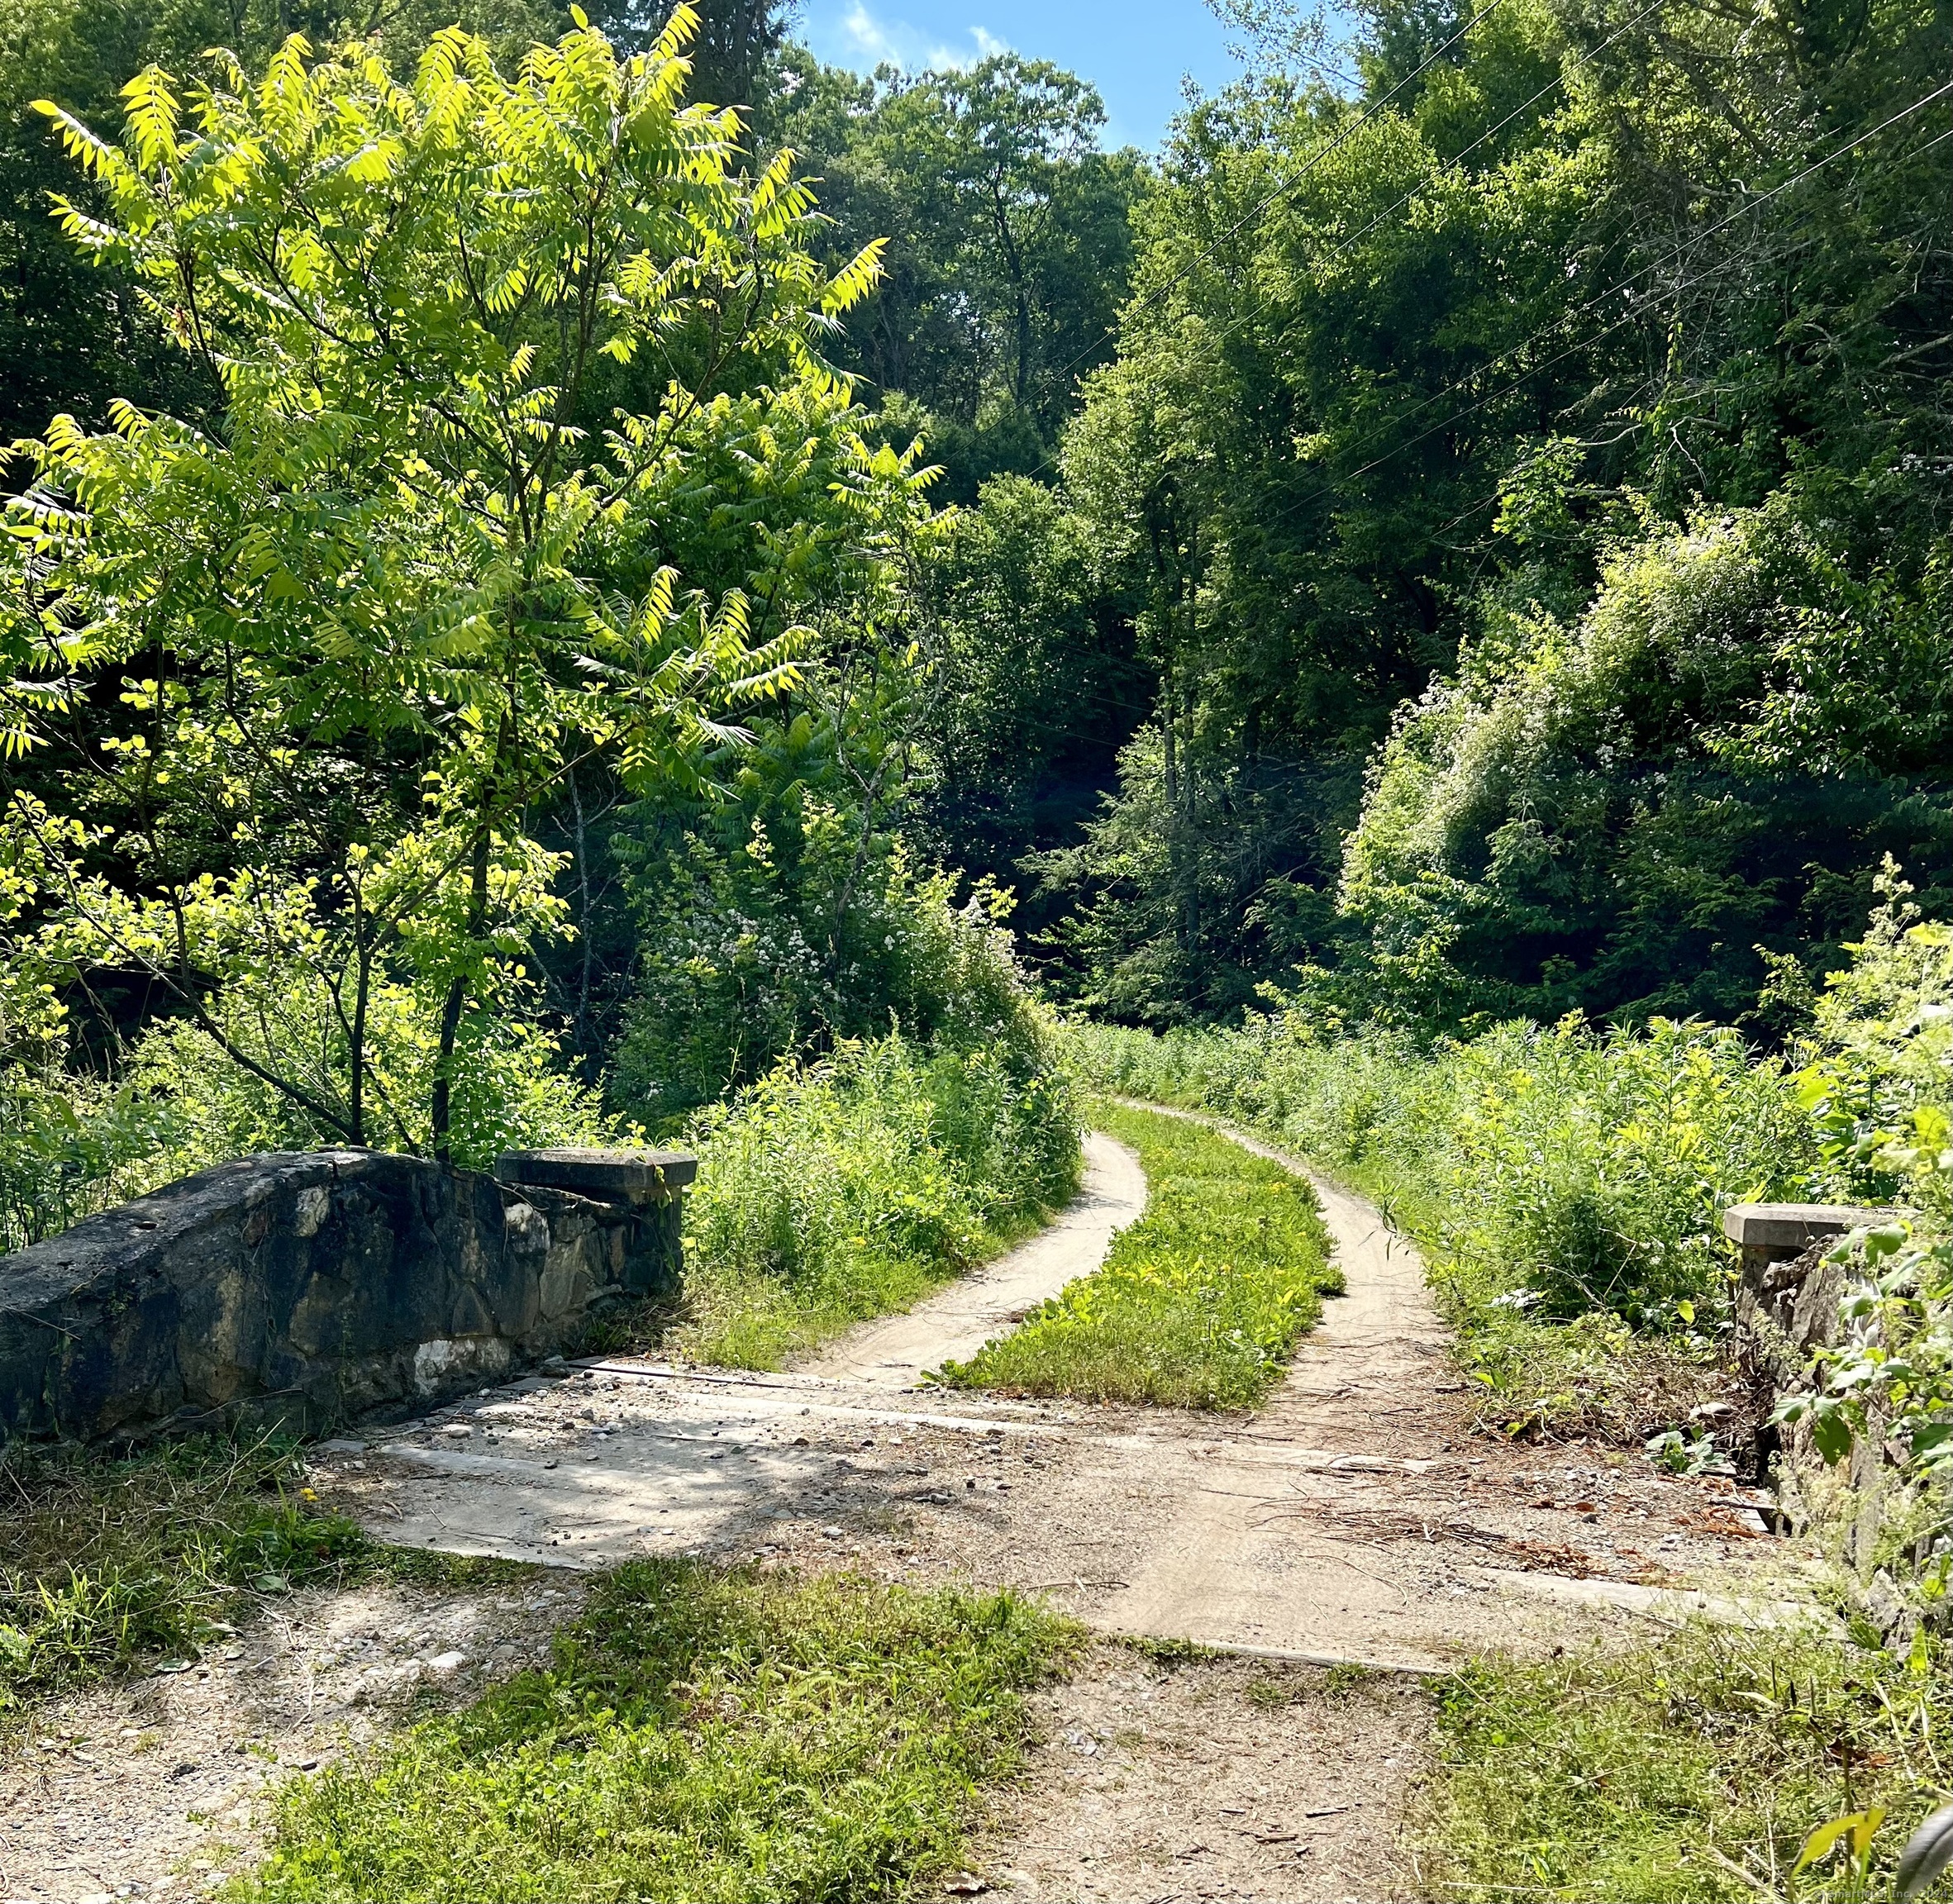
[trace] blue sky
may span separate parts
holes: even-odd
[[[1008,49],[1029,58],[1046,58],[1091,80],[1104,98],[1109,117],[1104,142],[1155,148],[1182,102],[1181,79],[1188,72],[1208,92],[1228,83],[1240,70],[1225,50],[1229,35],[1201,0],[806,0],[799,31],[823,61],[867,72],[884,60],[911,69],[971,63],[988,53]]]

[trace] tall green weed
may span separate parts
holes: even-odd
[[[1854,1904],[1887,1896],[1898,1851],[1946,1781],[1939,1743],[1953,1716],[1953,1684],[1939,1650],[1862,1651],[1812,1630],[1719,1626],[1692,1623],[1656,1645],[1578,1651],[1536,1663],[1485,1658],[1444,1684],[1437,1732],[1437,1761],[1418,1835],[1420,1895],[1499,1904],[1703,1904],[1792,1897],[1808,1904]],[[1865,1870],[1855,1870],[1844,1849],[1795,1868],[1813,1832],[1832,1819],[1874,1812]]]
[[[959,1048],[1003,1044],[1023,1052],[1038,1043],[1038,1021],[1004,926],[1010,896],[980,880],[965,904],[954,904],[956,874],[917,873],[893,835],[811,794],[791,768],[805,771],[804,747],[766,775],[750,762],[737,778],[755,810],[735,806],[717,817],[712,840],[693,836],[686,852],[636,878],[641,940],[636,990],[616,1055],[612,1097],[651,1129],[673,1129],[693,1109],[758,1082],[779,1059],[899,1029],[906,1036]],[[719,837],[735,820],[743,823],[736,836]]]
[[[1072,1089],[1062,1071],[995,1050],[928,1050],[899,1035],[844,1046],[818,1064],[784,1060],[747,1092],[697,1116],[689,1130],[703,1161],[687,1209],[687,1320],[668,1340],[693,1356],[726,1365],[767,1368],[856,1321],[907,1306],[938,1282],[984,1259],[1069,1197],[1079,1180],[1079,1124]]]
[[[1953,1233],[1953,924],[1923,918],[1897,867],[1889,860],[1877,883],[1883,899],[1846,969],[1835,974],[1810,1006],[1811,1028],[1802,1054],[1809,1060],[1796,1078],[1799,1096],[1815,1119],[1830,1180],[1841,1189],[1918,1208],[1933,1235]]]
[[[1719,1330],[1727,1324],[1734,1253],[1720,1232],[1721,1211],[1732,1202],[1807,1194],[1818,1148],[1783,1063],[1756,1060],[1737,1035],[1698,1023],[1658,1021],[1643,1031],[1593,1032],[1570,1019],[1549,1029],[1519,1023],[1427,1051],[1389,1031],[1327,1041],[1289,1015],[1253,1018],[1240,1031],[1150,1034],[1098,1026],[1075,1031],[1081,1066],[1102,1088],[1210,1110],[1264,1130],[1375,1198],[1388,1217],[1419,1238],[1489,1417],[1514,1429],[1593,1427],[1631,1439],[1679,1424],[1710,1378]]]
[[[1645,1031],[1593,1032],[1571,1019],[1544,1029],[1518,1022],[1428,1054],[1385,1032],[1327,1043],[1279,1017],[1255,1020],[1241,1032],[1148,1034],[1088,1027],[1077,1034],[1089,1074],[1111,1088],[1210,1109],[1273,1132],[1307,1155],[1383,1197],[1441,1250],[1444,1272],[1462,1297],[1565,1320],[1599,1311],[1645,1329],[1687,1326],[1689,1310],[1718,1301],[1732,1256],[1720,1231],[1720,1211],[1732,1202],[1789,1194],[1802,1188],[1817,1159],[1814,1138],[1779,1062],[1758,1062],[1736,1033],[1695,1023],[1657,1021]]]

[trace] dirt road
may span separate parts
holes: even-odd
[[[1143,1208],[1144,1181],[1131,1154],[1095,1136],[1085,1192],[1050,1230],[906,1315],[869,1325],[794,1373],[756,1376],[613,1359],[517,1383],[381,1437],[365,1454],[327,1457],[340,1498],[378,1533],[412,1545],[589,1568],[640,1552],[684,1551],[803,1561],[839,1554],[926,1578],[946,1575],[1051,1594],[1103,1631],[1180,1639],[1278,1656],[1438,1671],[1485,1645],[1564,1641],[1574,1616],[1604,1621],[1694,1605],[1757,1530],[1725,1487],[1674,1481],[1616,1453],[1507,1445],[1467,1433],[1465,1396],[1413,1249],[1360,1199],[1316,1180],[1346,1282],[1268,1404],[1252,1416],[1022,1402],[919,1385],[923,1371],[969,1353],[1072,1277],[1095,1269],[1115,1231]]]
[[[947,1360],[965,1360],[1069,1283],[1098,1268],[1117,1233],[1140,1217],[1146,1200],[1146,1179],[1133,1153],[1098,1132],[1084,1138],[1085,1173],[1081,1194],[1047,1228],[996,1262],[977,1269],[908,1311],[866,1325],[803,1365],[807,1374],[910,1387]]]
[[[1050,1231],[909,1314],[868,1326],[803,1369],[768,1376],[603,1359],[527,1378],[407,1426],[378,1430],[319,1451],[314,1483],[388,1541],[541,1563],[540,1585],[458,1596],[389,1589],[292,1597],[193,1672],[56,1706],[1,1786],[0,1896],[50,1899],[200,1895],[248,1842],[253,1796],[286,1767],[386,1726],[405,1697],[436,1677],[456,1696],[516,1664],[577,1601],[583,1574],[635,1553],[682,1551],[772,1565],[852,1566],[884,1578],[1007,1586],[1050,1597],[1102,1635],[1070,1681],[1039,1697],[1046,1735],[1030,1780],[1004,1799],[979,1848],[988,1881],[1031,1899],[1415,1896],[1394,1834],[1423,1761],[1430,1709],[1419,1678],[1486,1647],[1550,1645],[1697,1604],[1753,1554],[1755,1528],[1722,1486],[1660,1477],[1645,1461],[1583,1446],[1533,1449],[1469,1435],[1465,1393],[1413,1251],[1362,1201],[1317,1182],[1347,1283],[1265,1408],[1243,1416],[1017,1401],[918,1385],[922,1371],[969,1352],[1073,1276],[1088,1273],[1144,1203],[1144,1182],[1130,1153],[1095,1137],[1085,1193]],[[1195,1640],[1236,1655],[1214,1660],[1129,1640]]]

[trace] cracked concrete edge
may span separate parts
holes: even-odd
[[[1655,1586],[1601,1578],[1584,1578],[1548,1573],[1484,1568],[1472,1570],[1487,1584],[1511,1597],[1543,1599],[1596,1611],[1622,1611],[1674,1626],[1698,1618],[1716,1624],[1759,1630],[1802,1625],[1829,1629],[1836,1624],[1823,1606],[1812,1601],[1727,1595],[1688,1586]]]

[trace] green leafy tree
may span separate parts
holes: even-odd
[[[1365,16],[1360,94],[1341,98],[1292,70],[1258,76],[1188,113],[1147,204],[1117,364],[1093,378],[1066,458],[1067,481],[1146,603],[1140,625],[1158,673],[1155,747],[1130,756],[1124,812],[1057,867],[1088,912],[1144,864],[1173,900],[1098,907],[1092,971],[1128,962],[1183,991],[1162,1010],[1223,1010],[1288,952],[1323,964],[1377,932],[1347,991],[1408,1018],[1483,1010],[1736,1008],[1765,975],[1756,952],[1828,961],[1887,850],[1940,881],[1947,785],[1940,767],[1948,350],[1946,21],[1909,0],[1822,21],[1739,8],[1509,2],[1480,13],[1383,4]],[[1614,625],[1613,569],[1668,564],[1688,523],[1760,511],[1812,551],[1778,616],[1765,600],[1734,619],[1727,666],[1666,648],[1583,688],[1605,757],[1565,756],[1588,803],[1555,821],[1531,769],[1491,764],[1569,648],[1516,638],[1514,629]],[[1455,682],[1402,726],[1377,770],[1346,878],[1334,838],[1358,818],[1361,764],[1435,676]],[[1524,907],[1492,897],[1486,866],[1515,882],[1527,828],[1543,829]],[[1218,843],[1252,826],[1261,850],[1228,850],[1244,878],[1212,878]],[[1717,682],[1706,712],[1682,683],[1705,669]],[[1428,787],[1408,765],[1425,745],[1435,750]]]
[[[920,781],[911,830],[947,863],[1007,882],[1025,855],[1069,840],[1111,774],[1118,744],[1146,713],[1150,696],[1150,674],[1134,647],[1132,598],[1107,582],[1094,526],[1065,492],[1022,476],[997,476],[983,488],[979,507],[945,514],[919,574],[913,621],[930,672],[913,704]],[[1050,925],[1030,893],[1017,916],[1028,934]]]
[[[755,641],[748,597],[732,588],[716,602],[616,558],[716,392],[765,382],[832,387],[817,347],[876,277],[874,246],[830,275],[806,250],[812,199],[784,153],[756,177],[736,169],[737,116],[684,102],[684,7],[655,46],[626,59],[582,23],[504,76],[485,40],[454,29],[436,35],[408,84],[369,45],[314,64],[295,36],[252,83],[233,59],[188,93],[155,67],[131,81],[120,145],[48,108],[106,207],[65,206],[70,236],[137,284],[149,308],[224,397],[209,426],[119,405],[103,433],[64,418],[26,449],[36,480],[12,513],[5,617],[12,745],[55,747],[85,697],[140,656],[159,665],[131,689],[151,719],[117,750],[153,795],[151,816],[64,856],[62,902],[43,931],[77,963],[133,962],[230,1058],[350,1142],[369,1140],[367,1021],[377,974],[403,960],[434,1017],[426,1142],[448,1153],[457,1051],[531,935],[555,923],[550,861],[523,833],[521,816],[575,760],[601,749],[635,786],[696,783],[706,752],[733,737],[724,712],[789,685],[807,635],[789,626]],[[231,976],[271,969],[311,972],[338,1040],[326,1093],[253,1047],[222,1003]],[[264,825],[268,812],[313,812],[304,776],[419,770],[424,799],[292,839]],[[641,361],[659,367],[660,400],[594,435],[588,413]],[[220,869],[207,850],[213,777],[231,855]]]
[[[1131,263],[1130,212],[1145,189],[1146,170],[1136,152],[1098,150],[1104,107],[1092,88],[1054,65],[1004,53],[962,71],[903,75],[889,68],[865,80],[793,55],[784,62],[782,93],[760,115],[763,135],[805,150],[821,176],[823,207],[836,221],[832,242],[842,255],[876,235],[888,238],[887,277],[851,336],[850,359],[882,393],[900,393],[927,418],[931,451],[946,464],[950,498],[971,502],[983,478],[1002,469],[1029,470],[1043,463],[1074,402],[1077,374],[1107,355]]]
[[[923,498],[938,471],[922,464],[919,442],[903,454],[863,440],[860,412],[832,402],[793,429],[788,406],[767,406],[764,427],[728,434],[722,456],[702,455],[688,476],[691,547],[749,564],[747,586],[755,601],[798,616],[810,635],[794,680],[736,746],[717,750],[711,777],[680,797],[671,789],[624,805],[610,843],[630,914],[628,992],[613,1095],[630,1112],[658,1121],[755,1079],[784,1054],[886,1030],[891,1011],[913,1032],[932,1033],[936,1011],[917,1011],[917,945],[934,942],[949,883],[917,878],[897,831],[914,779],[912,709],[920,685],[920,645],[907,635],[908,581],[939,530]]]
[[[91,267],[47,215],[53,194],[86,197],[57,133],[32,102],[55,98],[87,123],[112,123],[120,113],[120,89],[128,77],[153,62],[176,73],[188,70],[212,45],[226,46],[255,69],[296,29],[320,45],[360,38],[410,60],[439,29],[458,23],[487,38],[504,60],[517,60],[532,42],[553,38],[569,23],[567,8],[551,0],[388,0],[385,6],[342,5],[340,0],[0,0],[0,451],[18,435],[40,432],[56,413],[72,412],[99,428],[116,396],[186,416],[213,415],[221,397],[150,317],[127,274]]]
[[[687,50],[691,66],[690,93],[694,98],[717,104],[749,107],[766,97],[778,80],[774,66],[783,49],[794,7],[780,0],[704,0],[694,7],[698,24]],[[666,29],[674,10],[671,1],[611,0],[591,11],[590,18],[619,47],[635,50],[654,43]]]
[[[1627,545],[1609,565],[1596,600],[1574,626],[1541,616],[1489,631],[1460,674],[1407,709],[1379,760],[1346,859],[1341,903],[1360,926],[1379,993],[1412,1021],[1441,1025],[1516,1015],[1741,1016],[1757,994],[1760,947],[1780,960],[1841,947],[1863,915],[1863,884],[1890,850],[1928,847],[1941,866],[1953,844],[1942,768],[1953,735],[1943,683],[1953,665],[1942,581],[1923,604],[1855,581],[1837,550],[1825,547],[1786,495],[1770,507]],[[1876,688],[1885,668],[1855,660],[1877,653],[1921,683],[1903,716]]]

